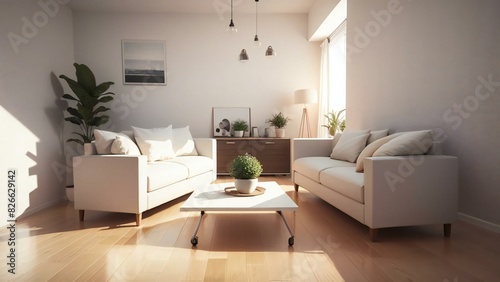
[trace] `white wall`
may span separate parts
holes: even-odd
[[[62,89],[57,76],[72,70],[73,48],[72,13],[70,9],[54,1],[40,1],[41,3],[52,3],[44,8],[36,0],[4,1],[0,4],[0,95],[0,118],[1,122],[0,139],[0,151],[2,183],[2,203],[7,197],[7,169],[17,169],[17,216],[33,212],[63,199],[65,182],[64,175],[65,165],[63,145],[61,141],[64,103],[61,102]],[[1,208],[0,218],[6,219],[6,208]]]
[[[265,120],[281,110],[293,120],[286,130],[286,137],[298,136],[302,106],[293,104],[293,90],[304,88],[317,88],[319,83],[319,64],[320,48],[318,44],[307,42],[307,14],[259,14],[259,38],[264,44],[258,49],[253,46],[253,37],[255,33],[255,15],[239,15],[234,19],[239,32],[234,36],[225,31],[229,20],[221,20],[217,14],[158,14],[74,12],[75,56],[77,62],[86,64],[93,70],[100,81],[109,80],[116,82],[112,89],[117,95],[111,110],[112,129],[119,130],[127,129],[132,125],[142,127],[161,127],[172,123],[175,127],[189,125],[194,136],[207,137],[212,135],[212,107],[251,107],[252,126],[258,126],[262,135],[266,126]],[[166,41],[167,51],[167,86],[147,87],[135,85],[123,85],[122,70],[121,43],[122,39],[149,39]],[[239,63],[238,55],[242,48],[246,48],[251,60],[246,63]],[[263,56],[268,45],[272,45],[278,54],[273,59]],[[316,115],[316,108],[311,105],[311,116]],[[316,124],[312,121],[311,128],[316,128]]]
[[[420,1],[400,0],[360,0],[348,2],[347,40],[348,44],[347,87],[347,127],[352,128],[368,128],[377,129],[389,127],[393,131],[439,128],[445,132],[444,153],[459,157],[459,209],[464,219],[479,219],[500,226],[500,214],[497,209],[500,198],[500,148],[500,95],[500,18],[498,14],[500,3],[494,0],[473,1],[465,0],[432,0]],[[492,80],[494,85],[485,86],[484,81]]]

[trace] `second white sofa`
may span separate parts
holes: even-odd
[[[439,155],[438,143],[431,141],[432,145],[427,144],[430,148],[420,155],[382,156],[373,156],[373,149],[369,157],[360,156],[362,160],[353,161],[339,160],[331,157],[333,149],[338,145],[339,138],[331,139],[307,138],[309,139],[293,139],[292,144],[292,175],[296,192],[301,186],[370,228],[371,239],[375,242],[378,228],[433,224],[443,224],[445,236],[450,236],[451,224],[457,219],[458,199],[458,165],[457,158],[452,156]],[[359,161],[364,161],[364,171],[359,172]],[[364,151],[368,146],[360,148]]]

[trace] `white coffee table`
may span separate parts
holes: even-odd
[[[291,236],[288,241],[289,245],[294,245],[294,235],[281,211],[294,211],[298,210],[298,206],[284,191],[276,182],[259,182],[258,186],[266,189],[264,193],[260,195],[248,197],[241,197],[229,195],[224,192],[225,188],[234,186],[234,183],[211,184],[195,190],[180,208],[180,212],[195,211],[200,211],[200,217],[198,223],[191,239],[192,245],[196,246],[198,242],[197,234],[204,214],[208,211],[213,212],[244,212],[267,211],[277,212],[283,220]]]

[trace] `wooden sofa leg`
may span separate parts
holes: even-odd
[[[297,193],[299,189],[299,185],[294,183],[294,188]]]
[[[84,221],[84,215],[85,211],[83,210],[79,210],[79,219],[80,221]]]
[[[372,242],[376,242],[377,240],[378,229],[374,229],[370,228],[369,231],[370,229],[370,239]]]
[[[136,215],[136,226],[140,226],[141,225],[142,215],[141,213],[137,214]]]
[[[451,224],[445,224],[443,225],[444,231],[444,236],[446,237],[450,237],[451,233]]]

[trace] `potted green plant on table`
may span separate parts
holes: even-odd
[[[330,112],[326,115],[325,116],[328,120],[328,124],[322,126],[327,128],[331,136],[334,136],[338,130],[341,132],[343,132],[345,128],[345,119],[342,115],[343,112],[345,112],[345,109],[344,109],[337,112],[333,111]]]
[[[262,172],[262,166],[259,160],[253,156],[246,154],[237,156],[231,163],[229,168],[229,172],[231,176],[235,178],[235,188],[239,193],[248,194],[252,193],[257,187],[258,182],[258,178]]]
[[[68,106],[67,111],[71,115],[65,118],[66,121],[79,126],[81,132],[73,132],[79,138],[70,138],[65,142],[75,142],[83,146],[85,152],[85,144],[94,141],[94,128],[103,125],[109,121],[109,115],[102,114],[110,109],[100,104],[112,102],[114,93],[107,91],[114,82],[104,82],[97,85],[95,77],[89,67],[83,64],[74,63],[77,79],[76,81],[64,75],[60,75],[59,78],[64,79],[75,95],[65,94],[61,97],[70,101],[76,101],[76,107]]]
[[[248,129],[248,125],[247,121],[241,120],[237,120],[233,123],[233,127],[234,137],[243,137],[245,131],[246,132]]]
[[[290,120],[290,118],[284,116],[282,112],[277,113],[279,114],[273,114],[272,117],[266,120],[266,123],[269,123],[270,125],[275,127],[276,138],[277,137],[283,138],[285,134],[285,133],[284,129]]]

